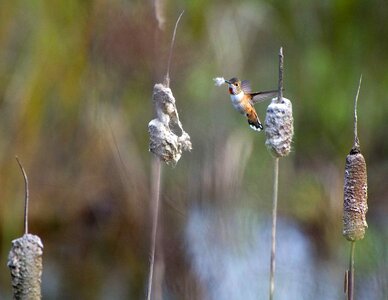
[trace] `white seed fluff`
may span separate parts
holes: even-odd
[[[216,86],[220,86],[224,84],[225,84],[225,79],[222,77],[217,77],[212,79],[214,80]]]

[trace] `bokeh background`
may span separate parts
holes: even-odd
[[[388,1],[272,1],[94,0],[43,1],[16,0],[0,3],[0,299],[11,299],[12,293],[6,261],[12,240],[22,235],[24,187],[23,180],[14,157],[18,154],[30,179],[30,232],[39,235],[44,243],[43,299],[145,299],[150,249],[151,216],[150,195],[152,154],[148,150],[147,125],[154,115],[151,99],[153,84],[163,81],[174,23],[181,11],[185,10],[178,29],[171,68],[171,84],[184,128],[192,136],[193,152],[185,153],[175,168],[162,166],[162,201],[158,248],[158,291],[167,299],[267,299],[268,287],[272,185],[272,159],[265,147],[265,134],[252,131],[231,105],[226,87],[215,87],[211,78],[218,76],[248,78],[256,90],[276,89],[279,46],[285,47],[285,96],[293,101],[295,132],[292,154],[280,161],[280,177],[276,283],[275,299],[343,299],[343,281],[350,245],[342,236],[343,177],[345,158],[353,144],[353,104],[359,78],[363,74],[358,110],[360,145],[367,162],[369,189],[368,229],[365,239],[356,244],[356,299],[388,299],[388,184],[388,131]],[[258,115],[264,120],[267,103],[257,104]]]

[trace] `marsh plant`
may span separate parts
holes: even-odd
[[[160,206],[161,182],[161,161],[168,165],[175,166],[181,157],[183,151],[190,151],[192,148],[190,137],[184,130],[180,121],[175,99],[169,86],[170,82],[170,77],[169,73],[173,47],[175,39],[177,27],[183,14],[183,11],[177,19],[173,33],[164,83],[155,83],[152,98],[156,114],[156,118],[150,121],[148,125],[148,129],[150,136],[150,141],[149,150],[155,155],[152,164],[151,178],[152,178],[151,198],[152,220],[151,247],[149,276],[148,280],[147,299],[162,299],[162,295],[163,267],[159,268],[159,272],[158,276],[154,276],[156,265],[163,266],[163,261],[155,263],[155,258],[157,250],[158,230],[158,225]],[[157,256],[162,260],[162,255]]]
[[[43,265],[42,266],[43,244],[39,236],[28,233],[28,215],[29,195],[28,178],[24,169],[19,159],[16,158],[23,176],[25,184],[24,224],[24,235],[21,237],[12,241],[12,246],[8,258],[8,264],[11,274],[14,299],[19,300],[37,300],[41,299],[41,281]]]
[[[265,121],[266,145],[273,157],[274,167],[273,197],[272,218],[271,248],[270,263],[270,276],[269,299],[273,299],[273,296],[275,288],[275,272],[276,250],[276,234],[278,191],[279,163],[279,158],[287,156],[290,153],[293,134],[294,133],[293,124],[292,105],[290,100],[283,97],[283,49],[280,47],[279,56],[279,72],[278,97],[272,99],[272,101],[268,107]]]
[[[356,96],[354,102],[354,142],[349,154],[346,157],[344,181],[343,221],[343,236],[351,243],[349,261],[349,267],[345,274],[345,291],[348,300],[353,300],[354,296],[354,258],[355,242],[363,239],[368,226],[366,220],[366,213],[368,209],[367,200],[367,172],[365,159],[361,152],[357,129],[357,103],[362,79],[361,75]]]

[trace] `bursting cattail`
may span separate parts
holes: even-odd
[[[276,158],[287,156],[291,150],[292,137],[294,132],[293,125],[292,104],[290,100],[286,98],[283,98],[283,51],[280,47],[279,60],[279,77],[278,98],[273,98],[267,109],[265,123],[266,145],[272,155]]]
[[[150,136],[150,145],[149,147],[150,151],[157,155],[161,160],[173,166],[177,163],[181,156],[183,151],[190,151],[192,148],[190,137],[183,129],[175,104],[175,99],[170,88],[162,84],[159,83],[154,85],[153,97],[153,101],[155,105],[157,117],[149,122],[148,128]]]
[[[180,121],[173,94],[169,86],[170,80],[169,72],[171,63],[173,46],[175,41],[176,32],[178,24],[184,12],[183,10],[177,20],[174,29],[167,66],[167,70],[164,84],[158,83],[154,85],[153,96],[153,104],[154,102],[157,117],[149,122],[148,129],[150,136],[150,141],[149,150],[152,152],[168,165],[175,166],[181,157],[183,151],[190,151],[192,148],[192,144],[190,140],[190,136],[184,131]]]
[[[346,159],[344,182],[343,232],[345,238],[350,241],[356,241],[364,238],[366,227],[367,229],[366,214],[368,209],[367,200],[367,176],[366,163],[364,157],[361,152],[357,131],[357,101],[361,83],[361,77],[355,101],[354,114],[354,144],[349,154]]]

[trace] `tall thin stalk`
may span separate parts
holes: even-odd
[[[272,221],[271,242],[270,268],[270,276],[269,299],[272,300],[273,296],[275,287],[275,278],[276,244],[276,236],[277,214],[278,192],[278,183],[279,161],[279,157],[274,157],[274,171],[273,194]],[[278,93],[278,97],[277,99],[278,103],[282,103],[283,93],[283,51],[282,46],[279,51],[279,66]]]
[[[349,260],[349,269],[347,273],[347,300],[353,300],[354,290],[354,255],[355,245],[355,241],[353,241],[352,240],[351,245]]]
[[[278,97],[273,99],[271,103],[268,107],[265,121],[266,145],[274,159],[274,171],[273,194],[272,225],[270,267],[270,272],[269,299],[272,300],[273,298],[275,287],[275,271],[276,237],[277,210],[278,196],[279,159],[279,158],[287,156],[291,150],[291,144],[294,130],[293,127],[292,104],[290,100],[283,97],[283,65],[284,63],[283,50],[282,46],[279,51],[279,67],[278,90]]]
[[[152,209],[151,255],[147,295],[147,300],[156,299],[162,299],[162,290],[163,272],[161,266],[156,270],[156,266],[164,264],[160,254],[160,250],[157,249],[158,243],[158,225],[160,205],[161,173],[161,161],[164,161],[167,165],[171,165],[175,166],[180,158],[183,151],[190,151],[192,147],[189,135],[183,130],[175,104],[175,99],[169,86],[170,80],[170,68],[174,43],[178,24],[183,14],[183,10],[175,24],[173,35],[172,37],[164,84],[154,84],[153,99],[157,117],[149,122],[148,126],[148,130],[150,134],[150,151],[155,154],[152,163],[152,173],[151,177],[152,183],[152,201],[151,203]],[[179,136],[171,130],[170,126],[176,126],[181,129],[181,135]],[[160,277],[155,273],[158,269],[160,272]],[[157,259],[155,264],[155,254],[158,253]]]
[[[273,197],[272,220],[271,248],[270,265],[270,278],[269,299],[271,300],[274,298],[273,297],[275,285],[274,275],[275,271],[275,264],[276,242],[276,233],[277,213],[278,191],[278,182],[279,162],[279,158],[277,157],[275,158],[274,159],[274,174],[273,193]]]
[[[148,284],[147,296],[147,300],[151,300],[152,294],[153,279],[155,260],[156,245],[157,233],[159,214],[160,190],[161,176],[161,163],[159,158],[155,156],[153,159],[152,164],[151,176],[152,182],[152,189],[151,193],[152,201],[151,205],[153,209],[152,214],[152,218],[153,222],[152,224],[151,245],[151,249],[150,266]]]

